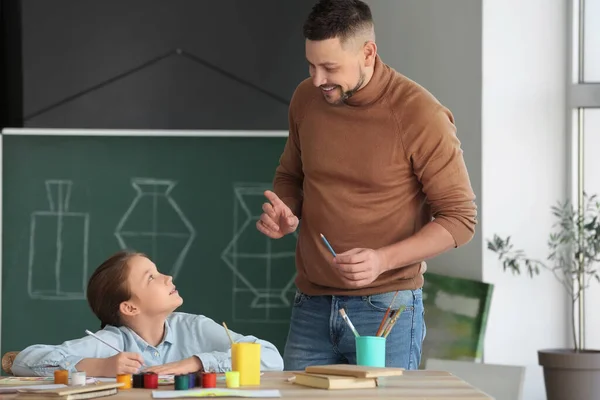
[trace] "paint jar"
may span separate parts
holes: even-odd
[[[71,375],[71,385],[74,386],[84,386],[86,383],[86,373],[82,371],[80,372],[73,372]]]
[[[194,388],[196,385],[196,373],[189,373],[188,376],[188,380],[189,384],[188,387],[190,388]]]
[[[216,373],[206,372],[205,371],[202,375],[202,387],[205,388],[215,388],[216,386]]]
[[[189,388],[189,376],[188,374],[184,374],[182,375],[176,375],[174,378],[174,384],[175,390],[188,390]]]
[[[144,388],[144,374],[136,374],[134,375],[133,376],[133,388]]]
[[[54,383],[57,384],[61,384],[68,385],[69,383],[69,372],[66,370],[59,369],[54,371]]]
[[[158,374],[154,373],[145,373],[144,376],[144,388],[149,389],[157,389],[158,387]]]
[[[116,376],[116,379],[117,383],[122,383],[123,385],[117,388],[120,390],[124,390],[131,389],[132,385],[132,375],[128,374],[120,374]]]
[[[224,374],[226,374],[225,379],[226,377],[226,384],[227,388],[238,388],[240,385],[240,375],[238,371],[228,371]]]

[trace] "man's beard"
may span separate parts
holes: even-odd
[[[360,72],[359,79],[357,83],[354,88],[343,93],[341,97],[341,101],[344,102],[354,95],[361,88],[364,83],[365,79],[365,75],[363,71],[361,70]]]
[[[340,97],[336,102],[332,103],[329,104],[334,105],[340,105],[345,104],[347,100],[353,96],[356,92],[358,92],[364,83],[365,79],[365,75],[363,71],[361,69],[359,73],[359,78],[357,84],[351,89],[342,93]],[[341,86],[338,85],[337,90],[339,89],[341,92]]]

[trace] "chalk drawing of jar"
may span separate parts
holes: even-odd
[[[85,212],[70,211],[72,180],[50,179],[45,181],[47,198],[49,205],[48,209],[33,211],[30,217],[30,239],[28,269],[28,294],[31,299],[58,300],[82,300],[86,298],[89,231],[89,214]]]
[[[272,322],[289,322],[290,297],[295,293],[294,281],[295,277],[295,258],[296,234],[275,240],[270,239],[256,229],[256,224],[262,212],[262,205],[265,201],[264,191],[272,188],[268,183],[246,183],[241,182],[233,184],[233,208],[232,213],[234,225],[232,238],[221,254],[222,260],[233,273],[232,298],[232,307],[233,321]]]
[[[177,183],[177,181],[148,178],[133,178],[131,184],[136,192],[136,196],[117,225],[115,235],[121,248],[142,252],[149,256],[161,272],[171,275],[175,279],[180,271],[196,234],[195,230],[176,202],[172,198],[170,193]]]

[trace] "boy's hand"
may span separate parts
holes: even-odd
[[[193,356],[177,362],[173,362],[157,366],[150,367],[144,370],[144,372],[153,372],[160,375],[175,375],[191,373],[199,371],[203,369],[203,366],[201,361],[197,356]]]
[[[137,374],[144,362],[143,358],[140,354],[131,352],[123,352],[114,356],[104,359],[104,376],[115,376],[121,374]]]

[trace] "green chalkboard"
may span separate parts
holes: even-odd
[[[88,277],[103,260],[124,246],[149,254],[161,271],[172,275],[185,302],[180,311],[207,315],[220,323],[225,320],[229,328],[244,334],[251,334],[273,342],[283,352],[295,286],[294,250],[296,238],[292,236],[279,240],[269,240],[256,230],[255,223],[264,201],[263,191],[270,186],[286,137],[207,137],[3,135],[2,228],[2,318],[1,352],[18,350],[35,343],[56,343],[83,336],[85,329],[98,330],[99,322],[91,312],[85,299],[85,289]]]

